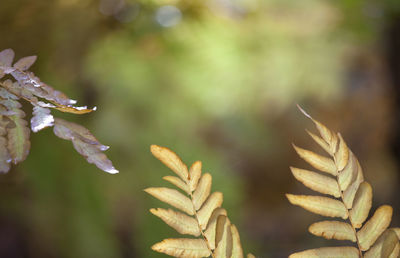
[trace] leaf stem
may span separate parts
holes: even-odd
[[[199,230],[202,236],[202,237],[206,243],[207,247],[209,250],[211,254],[211,257],[215,258],[214,252],[209,244],[209,242],[202,229],[200,225],[199,218],[198,220],[197,212],[195,206],[193,202],[193,195],[191,191],[189,189],[190,193],[191,194],[189,194],[192,205],[193,206],[194,214]]]
[[[339,172],[335,155],[331,155],[332,159],[333,158],[335,165],[337,174],[336,178],[338,185],[339,190],[341,197],[341,199],[346,209],[346,212],[348,216],[348,220],[349,220],[355,236],[358,249],[360,258],[363,258],[363,256],[359,241],[357,234],[356,228],[354,226],[349,209],[346,205],[344,201],[344,197],[343,192],[340,186],[338,179]],[[350,157],[349,158],[350,160]]]

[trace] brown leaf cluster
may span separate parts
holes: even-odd
[[[0,173],[5,173],[9,171],[11,162],[16,164],[26,159],[30,149],[30,143],[29,139],[31,130],[36,133],[44,128],[54,126],[54,133],[59,137],[67,140],[71,140],[76,150],[87,159],[88,163],[93,163],[99,168],[110,173],[116,173],[118,172],[103,152],[109,148],[100,143],[87,129],[79,125],[53,117],[50,109],[55,109],[64,112],[79,114],[83,114],[91,112],[96,109],[89,109],[86,107],[73,106],[77,102],[69,98],[63,93],[42,82],[41,80],[28,70],[36,60],[36,56],[23,57],[13,64],[15,52],[11,49],[7,49],[0,52],[0,79],[7,75],[10,79],[0,80]],[[33,116],[31,120],[31,129],[28,126],[28,122],[24,119],[25,114],[21,109],[20,99],[28,101],[33,107]]]

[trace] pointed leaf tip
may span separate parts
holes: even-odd
[[[312,115],[310,115],[298,104],[296,104],[297,107],[303,114],[304,115],[310,119],[312,120],[314,119],[310,116]]]
[[[28,70],[30,67],[31,66],[33,65],[37,58],[37,56],[28,56],[20,59],[15,63],[13,67],[22,71]]]

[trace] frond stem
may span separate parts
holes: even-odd
[[[338,181],[338,176],[336,176],[337,181],[339,190],[341,197],[341,199],[346,209],[346,212],[355,236],[358,249],[360,258],[363,258],[363,254],[362,253],[361,248],[357,234],[356,228],[354,226],[349,209],[346,205],[344,201],[344,197],[343,192]],[[336,168],[337,175],[339,175],[339,172],[335,155],[331,155],[334,161]]]
[[[209,249],[212,258],[215,258],[214,252],[209,244],[208,240],[203,231],[199,222],[198,215],[197,217],[197,212],[195,206],[193,202],[193,195],[191,191],[189,190],[190,192],[189,197],[190,195],[191,202],[193,207],[194,213],[195,218],[200,232],[202,236],[202,237],[206,243],[208,249]]]

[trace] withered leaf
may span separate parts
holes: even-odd
[[[108,149],[108,146],[103,145],[91,134],[89,130],[84,127],[80,125],[57,118],[56,117],[54,124],[54,131],[55,135],[63,139],[70,140],[72,141],[74,147],[80,154],[86,158],[89,163],[93,163],[99,168],[106,172],[113,174],[119,172],[113,167],[112,163],[103,152]]]
[[[37,56],[28,56],[20,59],[15,63],[13,67],[15,68],[23,71],[27,70],[33,65],[37,58]]]
[[[54,118],[51,114],[51,113],[50,109],[41,107],[36,105],[33,109],[33,116],[31,119],[31,130],[36,133],[37,132],[47,127],[50,127],[54,125]]]
[[[4,118],[3,116],[0,116],[0,173],[5,173],[9,171],[10,170],[10,166],[11,158],[9,152],[7,148],[7,140],[5,136],[6,136],[7,130],[6,132],[6,127],[8,123]]]
[[[11,157],[13,163],[16,164],[20,162],[24,161],[29,153],[30,147],[30,140],[29,142],[30,131],[28,127],[28,123],[24,120],[25,114],[22,110],[19,109],[20,105],[14,107],[10,107],[10,111],[12,111],[16,114],[7,117],[11,120],[10,125],[7,129],[8,142],[7,147]]]
[[[15,54],[13,50],[11,49],[6,49],[0,52],[0,66],[9,67],[11,67]]]

